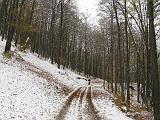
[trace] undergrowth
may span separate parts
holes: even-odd
[[[10,59],[14,56],[14,52],[12,51],[8,51],[10,52],[4,52],[3,55],[5,58]]]
[[[127,116],[133,117],[135,120],[146,120],[146,117],[147,117],[147,120],[151,120],[149,117],[151,116],[146,116],[147,115],[144,116],[140,113],[147,111],[146,107],[140,105],[136,105],[132,104],[132,103],[131,101],[129,106],[125,100],[124,102],[120,94],[115,94],[113,95],[117,98],[115,99],[114,100],[115,104],[118,106],[121,111],[128,114],[129,113],[131,114]]]

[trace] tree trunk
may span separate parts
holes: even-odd
[[[153,95],[153,103],[154,115],[154,119],[156,120],[160,120],[160,82],[158,72],[158,66],[157,51],[156,40],[155,35],[154,20],[154,7],[153,0],[148,0],[148,9],[149,25],[149,38],[151,53],[151,79],[153,82],[153,93],[152,91]]]

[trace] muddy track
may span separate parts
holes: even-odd
[[[56,118],[56,120],[64,120],[67,113],[71,105],[73,100],[76,100],[76,103],[74,103],[74,107],[75,105],[77,109],[76,110],[74,110],[78,112],[77,119],[75,120],[100,120],[100,118],[97,114],[95,110],[95,108],[92,102],[92,98],[91,94],[92,94],[91,86],[87,87],[83,87],[83,88],[81,87],[73,92],[72,93],[66,100],[64,104],[58,113],[59,113]],[[83,105],[85,105],[85,108],[83,108]]]
[[[79,114],[78,115],[78,120],[82,120],[82,103],[85,92],[87,88],[84,88],[83,91],[82,90],[79,97],[78,110]]]
[[[35,74],[39,77],[40,77],[47,80],[49,84],[50,84],[54,83],[55,85],[60,86],[61,90],[60,90],[63,94],[67,95],[73,90],[71,89],[67,86],[66,86],[58,81],[55,77],[56,76],[54,76],[48,72],[42,69],[37,67],[31,63],[26,61],[18,54],[17,53],[16,59],[17,61],[25,66],[25,70],[26,69]]]
[[[68,110],[70,106],[72,101],[73,101],[74,98],[76,98],[80,91],[81,87],[77,89],[70,95],[69,95],[64,104],[59,112],[59,113],[56,118],[56,120],[63,120],[65,117]]]
[[[87,111],[90,117],[89,120],[98,120],[102,119],[98,116],[95,108],[92,101],[92,93],[91,86],[89,86],[87,90],[86,101],[87,99],[88,108],[87,106]]]

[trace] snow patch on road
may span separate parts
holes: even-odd
[[[99,79],[98,80],[100,82],[96,82],[97,80],[93,80],[94,84],[92,88],[94,92],[98,92],[99,96],[95,97],[93,96],[95,95],[92,95],[93,97],[92,101],[97,111],[99,116],[100,116],[102,120],[134,120],[128,117],[127,116],[126,114],[119,110],[117,106],[113,103],[112,98],[114,96],[103,89],[103,80]]]
[[[76,105],[77,103],[77,99],[74,99],[70,106],[70,109],[69,107],[67,114],[66,112],[66,116],[64,120],[78,120],[78,113]]]
[[[132,120],[132,119],[127,117],[126,114],[122,112],[115,106],[111,100],[104,98],[103,99],[101,98],[97,99],[93,99],[93,102],[95,106],[98,111],[98,115],[101,116],[102,120],[107,120],[105,119],[110,120]]]

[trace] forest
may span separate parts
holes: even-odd
[[[160,50],[160,8],[160,0],[99,0],[98,9],[99,16],[98,25],[91,25],[88,20],[88,16],[79,14],[78,9],[75,3],[75,0],[0,0],[0,36],[2,36],[2,40],[6,40],[6,43],[4,53],[10,52],[13,43],[20,51],[30,50],[33,53],[37,53],[39,56],[50,60],[52,64],[56,63],[59,68],[68,68],[80,74],[90,77],[100,78],[104,80],[104,88],[117,95],[120,100],[127,103],[127,108],[129,109],[132,103],[131,104],[132,89],[137,92],[136,98],[137,102],[146,107],[148,111],[154,111],[154,120],[160,120]]]

